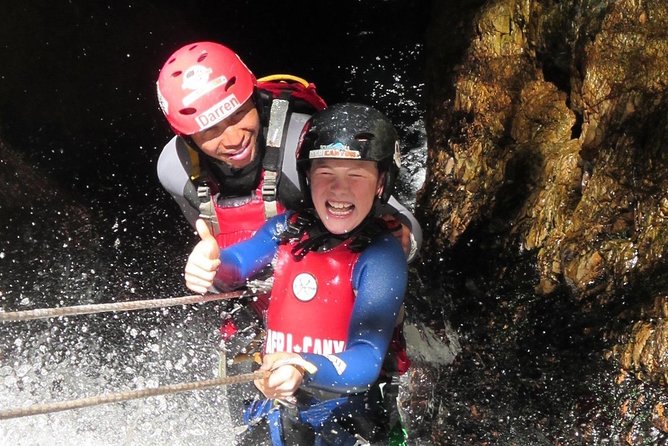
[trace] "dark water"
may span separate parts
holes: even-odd
[[[155,176],[155,162],[170,133],[155,100],[155,82],[159,68],[170,53],[188,41],[215,40],[233,47],[258,76],[280,72],[294,73],[314,82],[327,102],[358,101],[376,105],[395,121],[403,139],[406,164],[399,194],[410,206],[424,173],[424,142],[422,92],[423,34],[428,18],[428,1],[356,1],[330,2],[293,1],[282,5],[250,1],[135,2],[27,1],[6,6],[0,18],[0,137],[6,146],[24,158],[46,180],[45,203],[5,207],[0,216],[0,304],[6,311],[50,306],[185,295],[181,274],[186,256],[196,239],[174,203],[160,187]],[[0,407],[4,408],[212,377],[216,369],[215,332],[220,306],[211,305],[115,315],[104,315],[0,325]],[[225,422],[223,393],[198,392],[176,396],[0,422],[0,444],[224,444],[231,437]]]

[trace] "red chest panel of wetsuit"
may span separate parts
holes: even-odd
[[[215,235],[220,248],[224,248],[238,242],[246,240],[252,236],[266,221],[264,200],[262,198],[262,182],[253,196],[249,196],[245,199],[240,199],[237,204],[224,205],[216,201],[215,207],[219,228],[219,233]],[[285,211],[284,207],[277,203],[278,214]],[[234,200],[227,200],[229,204]]]
[[[346,348],[350,319],[353,308],[355,297],[351,282],[353,268],[360,253],[354,253],[344,244],[325,252],[309,252],[299,263],[292,260],[290,252],[291,243],[280,246],[275,267],[274,282],[267,315],[267,339],[265,349],[265,353],[282,352],[306,352],[326,355],[341,352]]]

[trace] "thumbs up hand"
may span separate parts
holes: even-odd
[[[185,274],[186,286],[194,292],[204,294],[213,285],[213,281],[220,263],[219,257],[220,251],[216,239],[211,233],[207,224],[201,219],[196,220],[196,229],[201,239],[190,254],[185,269]]]

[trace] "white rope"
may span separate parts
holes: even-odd
[[[153,388],[148,388],[97,396],[51,403],[38,404],[22,408],[13,408],[0,410],[0,420],[58,412],[75,409],[142,398],[195,390],[202,390],[225,385],[245,383],[258,379],[263,379],[269,376],[270,371],[259,371],[255,372],[200,381],[182,383]]]
[[[231,292],[201,295],[193,295],[173,298],[153,299],[101,304],[95,304],[65,307],[48,308],[11,312],[6,312],[0,311],[0,321],[20,321],[58,317],[118,311],[126,311],[192,304],[220,300],[244,297],[257,295],[257,291],[245,290]]]

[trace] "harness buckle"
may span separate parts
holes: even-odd
[[[277,172],[269,170],[265,170],[262,188],[262,197],[264,201],[274,201],[276,197],[277,185],[277,179],[278,177]]]
[[[277,190],[277,182],[278,176],[277,172],[269,170],[265,170],[262,188],[262,197],[264,205],[265,217],[268,219],[278,214],[278,210],[276,198]]]
[[[210,188],[207,186],[199,186],[197,189],[197,195],[199,202],[198,210],[200,214],[199,217],[209,222],[213,222],[215,215],[215,209],[211,197],[210,192]]]
[[[197,195],[199,202],[198,211],[199,209],[199,217],[206,221],[212,232],[215,235],[219,233],[218,221],[213,200],[208,186],[204,185],[202,186],[198,186],[197,191]]]

